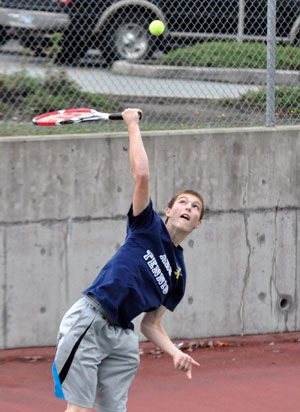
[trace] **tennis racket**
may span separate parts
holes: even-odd
[[[66,125],[78,123],[99,121],[116,120],[123,120],[122,113],[106,113],[97,111],[93,109],[83,108],[77,108],[75,109],[68,109],[55,111],[42,114],[37,116],[32,119],[33,124],[39,126],[53,126]],[[142,112],[139,111],[139,118],[142,119]]]

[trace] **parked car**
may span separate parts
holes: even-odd
[[[84,56],[88,49],[92,47],[100,49],[104,57],[109,61],[118,59],[135,60],[150,58],[157,48],[168,48],[173,43],[177,45],[184,44],[205,39],[234,39],[238,37],[242,40],[266,40],[267,30],[267,0],[245,0],[243,14],[240,8],[241,0],[114,0],[60,0],[60,4],[69,8],[70,24],[64,32],[61,51],[58,57],[59,62],[72,63]],[[277,0],[277,33],[278,41],[288,43],[294,43],[300,39],[300,0]],[[161,19],[166,25],[164,37],[155,38],[149,34],[148,29],[149,23],[155,19]]]
[[[15,38],[19,40],[22,46],[37,51],[48,45],[49,35],[56,32],[63,31],[69,23],[69,19],[67,9],[60,4],[55,0],[2,0],[0,3],[0,46],[10,39]]]
[[[240,8],[241,0],[55,0],[51,1],[39,0],[6,0],[0,2],[0,34],[2,42],[12,35],[20,38],[22,44],[32,48],[39,38],[44,38],[49,32],[62,31],[61,48],[55,61],[65,64],[77,64],[90,48],[99,49],[108,63],[120,58],[133,61],[149,58],[159,48],[167,49],[176,45],[187,44],[206,39],[232,39],[265,41],[267,33],[267,0],[244,0],[244,7]],[[300,0],[277,0],[277,41],[284,43],[297,43],[300,37]],[[149,23],[155,19],[161,19],[167,26],[164,35],[159,37],[151,36],[148,30]]]

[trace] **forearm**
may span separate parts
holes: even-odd
[[[129,156],[130,166],[134,181],[135,186],[134,189],[132,205],[133,205],[133,215],[136,216],[140,214],[148,205],[150,196],[150,175],[148,157],[143,142],[141,132],[139,126],[139,120],[141,112],[139,109],[127,109],[122,112],[123,118],[127,125],[129,138]]]
[[[148,158],[143,142],[141,134],[138,123],[133,122],[128,124],[129,142],[129,157],[131,170],[135,181],[139,179],[149,179],[149,165]]]
[[[141,329],[141,330],[145,337],[150,341],[160,348],[163,352],[167,353],[171,356],[174,356],[176,352],[181,352],[171,340],[167,333],[161,324],[143,324],[142,322]]]
[[[185,371],[187,374],[187,376],[190,380],[192,377],[192,365],[201,366],[195,360],[188,355],[179,350],[173,343],[166,332],[161,323],[161,319],[166,309],[162,305],[158,309],[146,313],[141,323],[141,330],[145,337],[147,338],[156,345],[161,348],[161,350],[170,355],[173,359],[173,364],[176,369]]]

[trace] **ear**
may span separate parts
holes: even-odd
[[[200,224],[201,226],[202,221],[201,219],[194,228],[195,229],[199,228]]]
[[[171,209],[172,208],[166,207],[165,210],[165,214],[168,219],[170,217]]]

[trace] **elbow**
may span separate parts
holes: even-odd
[[[146,169],[147,170],[141,169],[143,170],[136,170],[134,173],[134,179],[136,183],[136,184],[143,185],[149,184],[150,179],[150,175],[148,170]]]
[[[143,335],[144,335],[148,340],[150,335],[149,332],[149,325],[150,327],[149,323],[144,320],[143,319],[140,325],[140,330]]]
[[[147,328],[144,321],[142,321],[140,325],[140,330],[145,337],[147,337]]]

